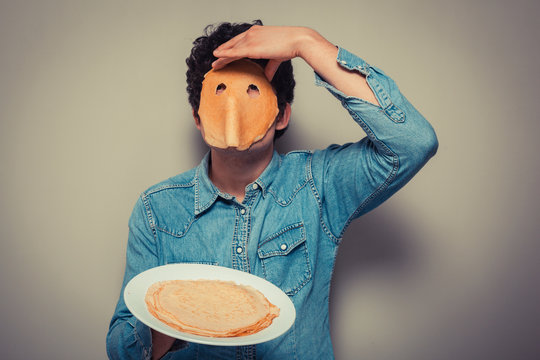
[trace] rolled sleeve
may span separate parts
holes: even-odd
[[[110,359],[151,359],[152,350],[151,329],[135,318],[133,317],[124,321],[116,322],[111,328],[107,337],[107,353]]]

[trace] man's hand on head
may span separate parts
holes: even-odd
[[[260,26],[256,25],[219,46],[214,52],[214,56],[218,58],[211,66],[215,69],[219,69],[231,62],[242,58],[261,59],[270,59],[265,69],[265,75],[271,81],[281,62],[300,56],[302,56],[302,48],[313,30],[302,27]]]

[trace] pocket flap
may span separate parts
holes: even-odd
[[[258,254],[259,258],[263,259],[272,256],[287,255],[299,245],[306,241],[305,232],[303,223],[297,223],[288,226],[267,238],[259,245]]]

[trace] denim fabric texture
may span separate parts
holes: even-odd
[[[336,60],[342,67],[359,71],[365,75],[379,102],[379,106],[343,94],[315,74],[316,84],[327,88],[342,104],[367,135],[358,142],[331,146],[321,151],[296,151],[285,154],[274,153],[271,162],[257,180],[246,187],[245,199],[241,202],[216,188],[208,177],[209,154],[205,156],[197,167],[151,187],[139,197],[130,219],[125,276],[121,292],[129,280],[141,272],[156,266],[173,263],[199,263],[220,265],[251,273],[266,279],[280,287],[293,301],[297,314],[296,321],[289,331],[274,340],[252,346],[230,347],[209,346],[192,343],[174,347],[163,359],[333,359],[333,352],[329,328],[329,290],[336,253],[345,231],[351,221],[379,205],[409,181],[437,150],[438,142],[432,127],[401,93],[395,83],[380,70],[367,64],[364,60],[340,48]],[[121,295],[107,334],[107,352],[111,359],[150,359],[152,349],[150,330],[129,312]]]

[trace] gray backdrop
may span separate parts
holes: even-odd
[[[439,135],[439,153],[414,180],[388,202],[351,225],[338,256],[331,296],[331,326],[337,359],[418,360],[534,359],[540,357],[539,220],[538,101],[539,70],[539,3],[533,0],[495,1],[448,0],[330,1],[68,1],[0,1],[0,268],[1,304],[0,311],[2,359],[105,359],[105,337],[123,276],[128,217],[139,193],[153,183],[197,165],[204,150],[192,120],[185,93],[185,59],[193,41],[207,24],[222,21],[249,21],[259,17],[269,25],[300,25],[313,27],[329,39],[366,59],[392,76],[413,104],[430,120]],[[290,131],[279,145],[283,151],[295,148],[316,148],[358,139],[364,135],[330,94],[313,85],[313,72],[299,59],[293,61],[298,84]]]

